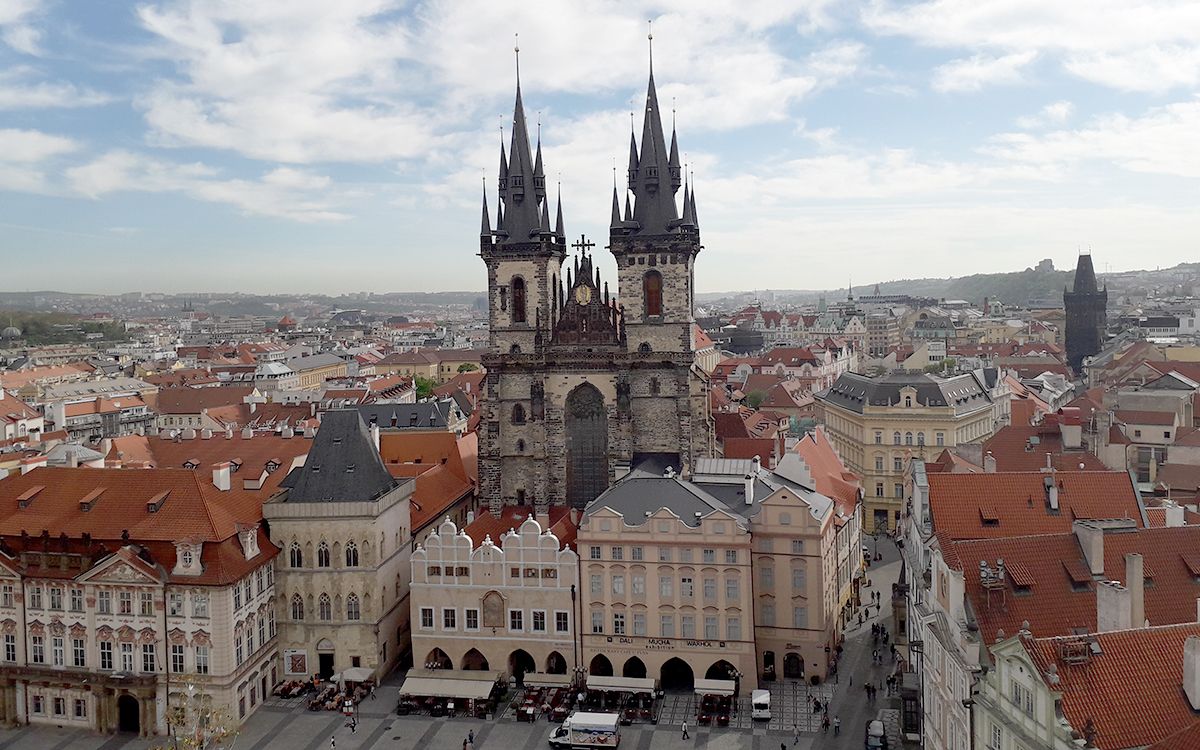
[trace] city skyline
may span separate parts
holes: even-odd
[[[833,289],[891,278],[941,277],[1017,269],[1047,257],[1070,269],[1078,248],[1092,246],[1106,271],[1172,265],[1195,256],[1187,241],[1200,227],[1192,210],[1200,168],[1195,161],[1198,11],[1164,2],[1122,20],[1122,5],[992,3],[985,9],[958,2],[742,4],[575,5],[540,9],[506,4],[398,5],[384,0],[243,7],[195,2],[160,2],[99,8],[27,0],[0,0],[0,229],[13,274],[4,288],[104,292],[150,288],[165,291],[345,292],[481,289],[485,281],[474,255],[481,177],[494,201],[499,129],[510,137],[514,33],[520,33],[522,87],[532,131],[540,118],[551,194],[561,176],[567,235],[604,238],[613,176],[628,150],[629,110],[640,111],[647,71],[646,20],[654,19],[655,66],[662,106],[672,103],[704,223],[706,251],[696,271],[699,292],[762,288]],[[611,274],[607,253],[597,253],[606,277]],[[600,51],[580,50],[585,35]]]

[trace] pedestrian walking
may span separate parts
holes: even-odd
[[[474,744],[475,736],[473,730],[470,730],[468,734],[468,743],[473,745]]]
[[[780,750],[787,750],[787,747],[786,742],[781,742]]]
[[[688,725],[685,719],[681,724],[681,729],[682,739],[685,740],[691,739],[688,732]]]
[[[830,720],[828,716],[829,715],[825,715],[822,720],[822,732],[827,733],[830,726]]]
[[[833,719],[833,723],[834,735],[837,736],[840,734],[840,730],[841,724],[840,717],[836,716]]]
[[[848,676],[848,683],[851,687],[853,683],[853,676],[851,672]]]
[[[798,744],[800,737],[800,732],[797,725],[793,724],[793,744],[794,746]]]
[[[331,750],[336,750],[336,741],[335,736],[331,735],[330,740],[330,746]]]

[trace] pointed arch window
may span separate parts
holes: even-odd
[[[346,619],[356,621],[360,619],[361,615],[360,605],[358,597],[354,594],[347,595],[346,604]]]
[[[330,567],[330,551],[326,542],[322,541],[318,546],[317,551],[317,567],[326,568]]]
[[[296,593],[291,599],[291,616],[294,621],[303,621],[305,613],[303,599],[300,594]]]
[[[512,321],[515,323],[524,323],[527,321],[526,308],[526,284],[523,278],[519,277],[513,277],[511,284],[512,300]]]
[[[519,404],[514,404],[511,413],[511,422],[514,424],[524,424],[526,421],[526,414],[523,405]]]
[[[345,550],[345,559],[346,567],[354,568],[359,566],[359,553],[355,542],[352,541],[347,543]]]
[[[655,270],[650,270],[643,276],[643,293],[646,316],[662,316],[662,309],[663,280],[661,273]]]
[[[289,563],[291,568],[299,568],[303,567],[303,554],[300,546],[297,542],[293,541],[289,550]]]
[[[330,621],[332,618],[332,609],[331,600],[327,593],[322,593],[319,598],[318,611],[319,619],[323,621]]]

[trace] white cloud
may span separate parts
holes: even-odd
[[[904,36],[928,45],[950,49],[982,49],[1001,55],[1038,52],[1058,59],[1066,71],[1099,84],[1123,90],[1157,91],[1200,84],[1200,4],[1189,0],[1055,0],[1049,3],[1042,0],[925,0],[903,4],[894,0],[871,0],[861,15],[866,26],[879,33]]]
[[[72,139],[35,130],[11,129],[0,129],[0,190],[34,193],[46,193],[51,192],[47,177],[48,163],[78,149],[80,145]]]
[[[0,0],[0,40],[13,49],[24,54],[35,55],[40,53],[39,44],[41,32],[29,23],[39,9],[40,0]]]
[[[1195,147],[1197,134],[1200,130],[1200,98],[1152,109],[1140,117],[1112,114],[1097,118],[1078,130],[1057,130],[1040,135],[1025,133],[1007,133],[996,136],[984,150],[989,155],[1018,163],[1042,166],[1068,166],[1084,162],[1107,162],[1132,172],[1200,178],[1200,151]]]
[[[1060,100],[1046,105],[1035,115],[1023,116],[1018,118],[1016,122],[1018,127],[1027,130],[1037,129],[1050,125],[1061,125],[1067,122],[1074,113],[1074,106],[1072,102],[1065,100]]]
[[[86,107],[101,105],[111,101],[110,97],[89,89],[82,89],[69,82],[58,81],[54,82],[44,81],[36,82],[32,80],[37,74],[31,67],[17,67],[4,71],[0,71],[0,110],[59,108]]]
[[[328,195],[316,189],[328,184],[327,178],[290,169],[271,171],[258,180],[221,178],[216,170],[204,164],[182,164],[167,162],[131,152],[118,150],[109,152],[88,163],[66,170],[67,181],[73,190],[86,197],[97,199],[116,192],[176,192],[203,201],[233,205],[247,214],[280,218],[304,222],[344,221],[349,216],[334,209]]]
[[[989,85],[1020,83],[1023,79],[1023,71],[1036,57],[1036,52],[1022,52],[996,57],[980,54],[967,58],[955,60],[935,68],[932,85],[935,90],[942,92],[973,92],[978,91]]]

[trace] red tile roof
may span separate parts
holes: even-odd
[[[1126,424],[1171,426],[1175,424],[1176,414],[1171,412],[1138,410],[1120,409],[1115,412],[1116,419]]]
[[[928,475],[931,510],[934,528],[954,539],[990,538],[1069,532],[1075,519],[1134,519],[1139,526],[1144,524],[1139,496],[1127,473],[1115,471],[1060,472],[933,473]],[[1057,485],[1060,510],[1056,515],[1049,510],[1043,481],[1052,475]],[[995,524],[984,524],[979,513],[985,506],[994,508],[1000,520]]]
[[[1090,635],[1089,640],[1098,646],[1099,654],[1089,650],[1086,662],[1079,664],[1068,663],[1063,657],[1063,645],[1075,639],[1069,637],[1024,639],[1025,645],[1045,681],[1052,664],[1056,670],[1059,682],[1050,688],[1061,693],[1063,710],[1072,727],[1080,732],[1090,721],[1095,730],[1096,744],[1102,750],[1141,747],[1160,741],[1195,723],[1197,719],[1181,687],[1184,643],[1189,636],[1200,636],[1200,624],[1190,624],[1117,631]]]
[[[796,444],[794,449],[804,460],[808,467],[817,491],[834,501],[839,513],[846,516],[852,516],[858,503],[861,484],[859,478],[846,468],[821,426],[812,432],[805,434]]]
[[[459,440],[450,432],[417,432],[402,431],[382,433],[380,437],[381,457],[392,476],[415,477],[411,514],[411,524],[415,532],[432,523],[474,491],[474,484],[467,471],[462,455]]]
[[[161,414],[172,414],[176,415],[197,414],[206,409],[242,404],[244,398],[254,390],[253,386],[186,387],[162,388],[155,397],[153,407]]]
[[[202,475],[210,477],[212,465],[228,461],[235,465],[230,477],[235,487],[244,487],[243,481],[258,480],[267,469],[269,463],[276,463],[280,466],[267,476],[260,490],[249,490],[267,497],[272,494],[297,459],[302,461],[312,446],[312,440],[299,435],[287,438],[271,433],[256,433],[250,438],[244,438],[240,431],[233,431],[232,436],[226,438],[226,433],[217,433],[211,438],[171,439],[165,435],[145,437],[131,436],[114,438],[106,458],[108,462],[119,461],[126,468],[183,468],[193,464]]]
[[[141,398],[132,395],[123,397],[113,398],[98,397],[89,401],[67,404],[64,408],[65,416],[72,417],[87,415],[112,413],[134,408],[145,407],[146,403]]]
[[[1050,419],[1050,423],[1034,426],[1009,425],[1002,428],[982,444],[985,454],[990,451],[996,460],[997,471],[1037,471],[1046,466],[1046,454],[1051,454],[1052,466],[1061,471],[1081,470],[1102,471],[1107,468],[1095,455],[1083,449],[1064,449],[1060,427]],[[1031,443],[1031,438],[1037,438],[1037,445]]]
[[[481,510],[472,523],[462,529],[478,547],[488,536],[494,543],[499,544],[501,537],[510,530],[518,529],[522,523],[534,513],[534,508],[527,506],[504,506],[498,516],[494,515],[488,509]],[[577,534],[577,525],[572,516],[571,509],[564,506],[550,506],[549,511],[550,530],[558,537],[561,544],[574,548]]]
[[[1146,750],[1200,750],[1200,721],[1196,721],[1179,731],[1149,746]]]
[[[1014,636],[1026,621],[1033,636],[1042,637],[1070,634],[1080,629],[1090,632],[1097,628],[1096,589],[1083,552],[1074,533],[960,541],[952,544],[958,568],[963,572],[965,588],[985,642],[991,642],[1001,629],[1006,636]],[[1154,625],[1195,622],[1196,600],[1200,595],[1200,584],[1192,574],[1182,553],[1200,547],[1200,527],[1175,527],[1113,532],[1104,534],[1104,580],[1126,581],[1125,554],[1138,553],[1143,556],[1144,570],[1153,583],[1144,589],[1145,617]],[[994,569],[1001,558],[1009,574],[1000,588],[989,590],[980,583],[979,561],[985,561]],[[1022,573],[1028,578],[1026,584],[1018,579]]]

